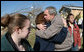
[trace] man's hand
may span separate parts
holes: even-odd
[[[66,19],[62,18],[64,26],[65,27],[67,27],[67,24]]]
[[[41,30],[45,30],[46,29],[46,25],[40,24],[39,25],[38,23],[37,28]]]

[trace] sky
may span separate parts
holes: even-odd
[[[1,16],[6,15],[4,14],[8,14],[21,10],[22,9],[29,8],[31,9],[25,9],[27,10],[31,10],[32,4],[35,3],[33,4],[37,3],[35,4],[39,3],[40,4],[36,6],[42,5],[43,7],[43,11],[46,7],[50,6],[54,6],[58,12],[62,6],[63,5],[71,5],[69,4],[73,5],[83,7],[83,1],[1,1]]]

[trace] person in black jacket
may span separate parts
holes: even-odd
[[[28,36],[30,32],[30,22],[29,18],[24,15],[20,14],[8,15],[10,14],[6,15],[4,19],[3,18],[4,21],[1,20],[1,23],[5,26],[7,26],[8,30],[6,34],[2,36],[1,41],[1,51],[34,51],[33,48],[32,49],[29,43],[26,39]]]
[[[54,51],[55,47],[55,44],[54,43],[60,44],[65,40],[67,33],[67,28],[63,27],[61,31],[60,32],[62,33],[57,33],[59,34],[49,39],[45,39],[40,37],[36,35],[36,39],[34,49],[36,51]],[[47,28],[51,25],[51,22],[46,20],[45,19],[44,17],[45,13],[44,15],[42,11],[39,15],[38,13],[36,20],[35,19],[36,25],[39,24],[45,24]],[[37,29],[38,29],[38,28],[37,27]]]

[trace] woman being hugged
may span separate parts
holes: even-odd
[[[30,32],[30,22],[29,18],[21,14],[15,14],[13,15],[5,15],[7,16],[3,19],[4,21],[1,20],[1,24],[4,24],[2,25],[7,26],[8,30],[8,32],[6,34],[2,36],[1,41],[1,51],[33,51],[33,50],[30,45],[26,39],[28,36]],[[4,20],[5,19],[7,20]]]

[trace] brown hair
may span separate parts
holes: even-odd
[[[15,26],[18,26],[21,30],[24,26],[25,19],[26,21],[28,19],[29,21],[29,18],[21,14],[16,14],[10,15],[9,14],[5,15],[5,16],[1,18],[1,25],[5,27],[8,27],[8,31],[9,33],[13,33],[13,30]]]
[[[9,15],[7,13],[5,16],[1,17],[1,26],[6,27],[8,23]]]
[[[67,20],[67,25],[70,26],[69,23],[70,16],[74,16],[71,12],[69,15],[68,13]],[[74,23],[73,22],[73,24],[74,24]]]
[[[45,17],[44,19],[44,14],[43,13],[45,12],[41,12],[41,13],[37,15],[35,22],[37,24],[44,24],[46,21]]]

